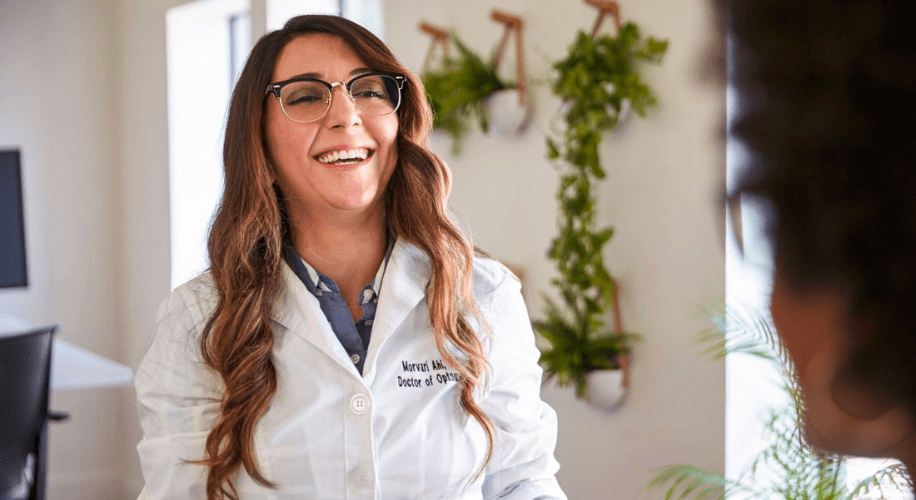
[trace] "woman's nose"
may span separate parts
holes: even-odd
[[[346,89],[342,84],[332,89],[331,96],[331,100],[328,111],[325,117],[325,122],[329,128],[354,126],[361,123],[360,113],[358,108]]]

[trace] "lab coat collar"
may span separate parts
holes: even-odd
[[[428,256],[417,247],[398,238],[392,251],[382,284],[363,371],[363,376],[368,385],[373,382],[376,371],[375,362],[382,347],[390,338],[392,334],[404,321],[425,297],[426,289],[430,276],[430,268]]]
[[[363,379],[370,384],[375,372],[374,366],[378,351],[389,337],[423,299],[430,274],[428,257],[418,248],[398,238],[391,252],[391,256],[386,269],[364,367]],[[349,369],[359,378],[358,372],[321,311],[317,298],[307,290],[303,283],[285,261],[282,267],[283,286],[271,319],[308,341]]]

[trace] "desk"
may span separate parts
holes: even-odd
[[[53,339],[52,350],[52,362],[50,378],[50,390],[55,391],[60,391],[122,386],[132,385],[133,374],[131,368],[60,339],[55,335]],[[8,316],[0,316],[0,336],[9,335],[28,330],[30,326],[22,320]]]
[[[132,370],[126,366],[55,337],[52,346],[52,362],[50,382],[50,390],[57,391],[122,386],[132,385],[133,375]]]

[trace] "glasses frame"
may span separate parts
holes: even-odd
[[[285,116],[292,121],[299,123],[311,123],[322,119],[327,113],[330,108],[333,97],[333,89],[338,86],[343,86],[346,94],[360,112],[372,116],[384,116],[396,112],[399,108],[402,101],[402,97],[401,92],[407,79],[405,75],[396,73],[378,72],[371,72],[358,75],[346,82],[342,81],[330,83],[320,79],[305,77],[296,77],[278,82],[273,83],[268,86],[265,93],[265,97],[269,94],[275,95]],[[286,85],[300,82],[314,82],[322,84],[327,87],[329,96],[326,108],[323,114],[315,119],[306,121],[296,120],[289,116],[285,108],[281,97],[282,89]],[[354,83],[358,80],[369,76],[386,76],[394,79],[398,90],[398,100],[397,104],[390,112],[379,115],[374,115],[367,113],[360,108],[355,99],[351,93],[351,89]]]

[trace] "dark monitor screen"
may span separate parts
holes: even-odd
[[[16,150],[0,150],[0,288],[22,288],[28,286],[26,263],[25,236],[20,159],[20,152]]]

